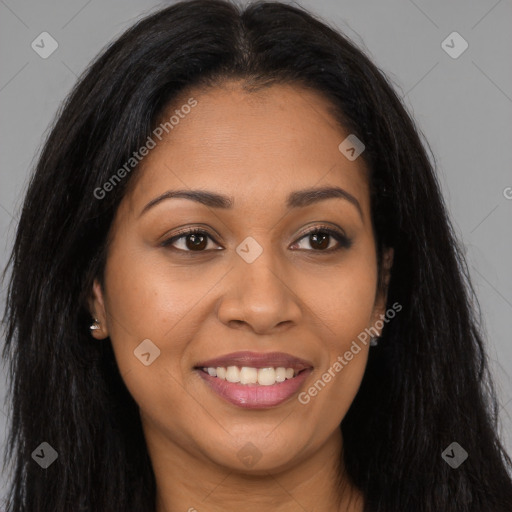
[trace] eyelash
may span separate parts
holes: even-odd
[[[303,233],[297,241],[301,240],[312,234],[323,233],[332,237],[339,243],[338,247],[332,247],[328,249],[320,250],[311,249],[311,250],[306,249],[306,251],[319,253],[330,254],[345,249],[349,249],[352,244],[352,240],[347,237],[342,233],[329,227],[319,225]],[[205,230],[198,228],[187,228],[161,243],[161,247],[169,247],[176,241],[189,235],[205,235],[218,245],[215,239]],[[207,252],[206,250],[198,251],[187,250],[170,247],[172,249],[184,253],[203,253]]]

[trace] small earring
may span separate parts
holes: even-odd
[[[370,342],[370,346],[374,346],[373,347],[378,345],[380,337],[371,337]]]
[[[100,328],[100,324],[99,320],[95,318],[94,321],[95,322],[91,324],[89,328],[92,331],[101,329]]]

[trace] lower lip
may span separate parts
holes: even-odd
[[[303,383],[311,372],[311,368],[301,371],[295,378],[287,379],[283,382],[268,386],[253,384],[246,384],[232,383],[216,377],[213,377],[201,370],[198,370],[200,376],[209,386],[218,395],[234,405],[245,408],[258,409],[273,407],[279,405],[287,400],[297,393]]]

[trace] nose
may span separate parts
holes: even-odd
[[[282,266],[275,261],[269,251],[264,251],[253,263],[248,263],[236,255],[234,263],[235,267],[228,275],[224,285],[224,292],[220,300],[217,312],[219,320],[231,328],[250,330],[258,334],[271,334],[298,324],[302,313],[299,298],[290,281],[289,272],[285,272]]]

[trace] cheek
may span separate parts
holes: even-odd
[[[134,250],[126,250],[114,248],[109,258],[105,273],[106,303],[109,325],[109,333],[118,366],[127,389],[142,411],[146,412],[153,420],[166,418],[169,423],[169,406],[185,411],[190,407],[190,395],[183,392],[183,370],[181,363],[188,353],[190,341],[203,323],[201,301],[219,278],[215,274],[200,278],[184,266],[179,268],[164,264]],[[149,365],[144,364],[144,358],[136,357],[149,352]],[[142,346],[146,347],[143,351],[138,348]]]
[[[308,408],[313,408],[319,416],[326,417],[324,429],[333,428],[340,423],[357,393],[366,368],[370,338],[364,331],[371,326],[377,280],[376,261],[371,257],[373,252],[369,249],[363,253],[354,254],[349,257],[338,267],[333,267],[329,276],[310,276],[302,282],[303,297],[308,297],[308,304],[318,327],[317,334],[325,354],[310,387],[306,389],[301,402]]]
[[[122,255],[118,252],[112,254],[107,267],[106,278],[106,285],[109,299],[108,304],[109,309],[119,322],[131,327],[137,333],[142,333],[172,323],[174,317],[179,318],[187,308],[188,302],[195,296],[195,290],[181,280],[180,273],[170,267],[166,269],[164,265],[156,265],[143,254],[134,253]],[[173,317],[169,317],[170,312]]]
[[[316,274],[304,273],[301,279],[301,295],[307,303],[313,315],[318,319],[319,323],[324,329],[324,338],[334,350],[345,351],[348,344],[370,325],[374,307],[377,281],[376,262],[371,256],[370,250],[364,252],[360,251],[352,253],[340,264],[332,267],[328,272],[317,270]]]
[[[208,293],[222,277],[223,273],[216,268],[209,271],[194,272],[190,265],[179,266],[167,264],[165,258],[159,255],[153,259],[141,250],[124,250],[120,247],[112,250],[105,272],[106,304],[109,320],[109,332],[119,366],[122,372],[140,365],[133,352],[143,340],[149,339],[159,348],[160,354],[152,366],[158,363],[179,372],[180,362],[186,354],[189,342],[204,320],[206,297]]]

